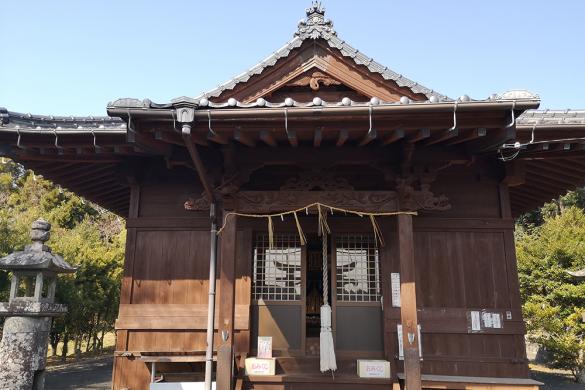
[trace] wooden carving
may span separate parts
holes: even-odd
[[[317,202],[343,208],[360,211],[379,212],[389,212],[398,210],[398,203],[397,194],[393,191],[242,191],[235,195],[238,210],[242,212],[251,213],[276,212],[289,210],[303,207],[309,204]]]
[[[313,190],[334,191],[340,190],[341,191],[351,191],[355,189],[345,178],[318,171],[313,171],[313,172],[302,174],[298,177],[294,177],[287,180],[280,188],[281,191],[309,191]]]
[[[442,195],[438,196],[433,193],[430,188],[436,177],[436,172],[420,171],[405,173],[394,177],[395,189],[391,191],[356,191],[346,178],[319,171],[313,171],[287,180],[278,190],[270,191],[238,191],[239,185],[233,185],[234,181],[227,179],[225,188],[231,191],[220,191],[221,186],[217,190],[217,194],[224,197],[228,196],[235,201],[237,210],[246,213],[262,213],[286,211],[300,208],[316,202],[357,211],[374,212],[415,211],[419,210],[432,211],[443,211],[451,208],[448,197]],[[185,209],[192,211],[204,211],[209,209],[210,202],[206,195],[202,194],[198,199],[190,199],[185,202]]]
[[[200,197],[196,199],[194,198],[189,198],[186,202],[185,200],[184,206],[185,210],[192,211],[206,211],[210,209],[211,203],[209,199],[205,193],[203,193]]]
[[[431,173],[425,173],[418,175],[405,175],[396,177],[396,188],[398,195],[401,210],[411,210],[442,211],[449,210],[451,206],[448,199],[445,195],[436,196],[430,189],[430,185],[436,178],[435,174]],[[418,189],[414,188],[418,186]]]
[[[315,71],[310,75],[305,75],[298,78],[287,84],[287,86],[299,86],[303,87],[308,86],[314,91],[318,91],[320,89],[320,85],[328,86],[335,85],[341,85],[341,82],[319,71]]]

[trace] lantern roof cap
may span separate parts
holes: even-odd
[[[12,253],[0,259],[0,269],[9,270],[50,271],[57,273],[72,273],[76,271],[76,268],[67,263],[61,256],[53,254],[48,246],[44,244],[50,237],[51,224],[42,219],[38,219],[32,223],[30,236],[32,244],[26,246],[24,250]]]

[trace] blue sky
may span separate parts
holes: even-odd
[[[194,96],[223,82],[257,63],[291,38],[310,0],[278,1],[259,0],[241,1],[113,1],[52,1],[4,0],[0,25],[0,105],[14,111],[61,115],[105,115],[106,103],[120,97],[149,98],[156,102],[166,102],[177,96]],[[529,1],[511,0],[469,1],[327,0],[323,3],[340,37],[384,65],[428,87],[452,97],[467,94],[474,98],[486,98],[489,94],[516,88],[524,88],[539,93],[542,99],[541,108],[585,108],[585,1]]]

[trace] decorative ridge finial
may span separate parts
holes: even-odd
[[[324,38],[328,35],[336,35],[336,34],[333,28],[333,23],[330,19],[325,19],[325,8],[322,6],[321,1],[312,1],[311,7],[306,9],[306,18],[300,21],[298,25],[298,29],[295,35],[303,39],[312,38],[310,39]]]
[[[323,16],[324,16],[325,10],[320,1],[313,0],[311,5],[312,6],[306,9],[306,14],[309,18],[312,14],[317,13]]]

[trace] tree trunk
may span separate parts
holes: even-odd
[[[60,334],[58,333],[52,333],[50,337],[51,352],[51,356],[53,357],[57,356],[57,350],[60,339]]]
[[[99,340],[99,347],[100,353],[103,353],[104,348],[104,344],[105,330],[102,330],[101,336]]]
[[[81,342],[82,336],[77,336],[75,339],[75,346],[74,351],[76,360],[79,360],[81,357]]]
[[[63,342],[63,347],[61,356],[61,360],[62,362],[66,362],[67,352],[68,354],[68,348],[69,336],[67,333],[64,335]]]
[[[576,373],[575,378],[577,383],[585,383],[585,367],[581,367]]]

